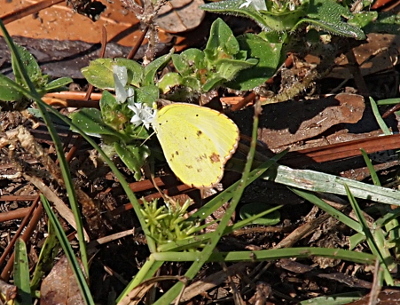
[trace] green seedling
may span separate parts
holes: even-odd
[[[179,54],[172,55],[172,59],[176,72],[167,73],[159,82],[159,86],[161,90],[168,98],[181,101],[186,100],[194,95],[205,93],[235,79],[241,72],[256,65],[259,61],[254,58],[248,58],[248,52],[240,46],[239,42],[234,36],[231,30],[225,22],[218,18],[213,24],[211,28],[208,42],[204,51],[197,49],[189,49]]]
[[[32,83],[39,94],[43,95],[48,92],[54,91],[64,87],[73,81],[70,77],[64,77],[51,81],[49,76],[42,73],[39,65],[33,55],[28,52],[26,48],[20,46],[15,44],[18,54],[26,69],[26,71]],[[5,101],[23,101],[24,96],[21,92],[11,87],[4,81],[0,79],[0,100]],[[11,62],[16,84],[17,83],[25,88],[29,88],[24,79],[16,67],[16,63],[13,56]]]
[[[318,29],[322,29],[333,34],[360,39],[364,39],[365,35],[359,26],[351,24],[347,22],[354,18],[350,10],[333,0],[324,0],[294,1],[290,0],[284,1],[260,0],[228,0],[224,1],[211,3],[201,6],[205,11],[224,13],[243,16],[253,19],[264,31],[287,32],[291,32],[297,29],[300,25],[305,24]]]

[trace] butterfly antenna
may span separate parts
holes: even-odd
[[[147,140],[148,141],[155,133],[155,131],[154,131],[139,145],[141,146],[145,144]]]

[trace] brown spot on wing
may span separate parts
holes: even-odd
[[[210,158],[210,159],[212,163],[220,162],[220,158],[219,154],[214,153],[208,157]]]
[[[201,154],[203,155],[199,155],[194,159],[198,162],[201,162],[202,160],[207,158],[206,154]]]

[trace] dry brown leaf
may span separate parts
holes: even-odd
[[[362,118],[365,107],[363,96],[348,94],[340,94],[338,95],[323,99],[300,101],[301,102],[291,101],[268,105],[264,108],[264,112],[260,119],[260,125],[258,139],[267,144],[270,149],[278,149],[290,144],[317,136],[331,127],[338,124],[345,123],[356,123]]]
[[[205,12],[198,7],[203,4],[204,4],[204,0],[172,0],[166,2],[161,8],[159,12],[158,18],[156,20],[156,24],[161,28],[167,32],[172,33],[177,33],[191,30],[197,27],[201,22],[205,16]]]
[[[360,67],[361,74],[364,76],[380,72],[393,68],[398,62],[400,54],[400,36],[398,35],[371,33],[368,35],[367,42],[353,49],[357,63]],[[340,78],[352,78],[352,76],[347,68],[343,66],[348,64],[347,58],[344,54],[335,60],[339,66],[332,71],[329,75],[329,77]]]
[[[63,256],[56,264],[52,269],[48,276],[43,280],[40,291],[41,295],[41,305],[80,305],[85,303],[82,297],[77,283],[76,278],[65,256]]]

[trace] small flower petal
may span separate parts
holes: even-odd
[[[252,0],[246,0],[244,3],[239,6],[239,8],[248,7],[252,2]]]
[[[267,10],[266,4],[265,1],[267,0],[246,0],[244,3],[239,6],[239,8],[249,7],[251,5],[257,10]]]
[[[116,97],[117,102],[120,104],[125,102],[128,96],[125,87],[127,83],[127,71],[126,67],[115,65],[113,67],[113,76],[115,89]]]
[[[128,108],[132,110],[134,113],[133,117],[132,117],[130,122],[135,125],[138,126],[142,124],[147,128],[148,130],[154,118],[155,113],[154,112],[153,108],[150,107],[143,103],[135,103],[132,105],[128,105]]]

